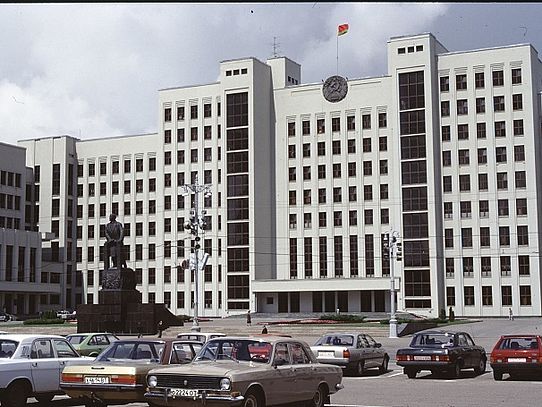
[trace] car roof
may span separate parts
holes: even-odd
[[[75,336],[81,336],[98,335],[110,335],[117,336],[112,333],[108,332],[93,332],[91,333],[75,333],[67,335],[66,337]]]
[[[274,335],[264,335],[258,336],[254,335],[250,336],[228,336],[217,338],[211,339],[214,340],[250,340],[260,342],[267,342],[271,343],[282,342],[291,342],[306,343],[305,341],[289,337]]]
[[[2,334],[1,339],[4,340],[11,340],[20,342],[21,341],[25,340],[44,339],[65,339],[65,337],[59,335],[43,334],[14,334],[9,333],[5,334]]]
[[[182,332],[178,334],[177,335],[177,336],[182,335],[199,335],[206,336],[217,335],[226,336],[226,334],[218,332]]]
[[[203,342],[192,340],[185,340],[177,338],[172,338],[170,339],[172,342],[186,344],[203,345]]]
[[[539,338],[542,336],[535,334],[508,334],[504,335],[501,335],[501,338]]]
[[[414,335],[434,334],[439,334],[443,335],[447,334],[449,335],[464,334],[465,332],[446,331],[442,330],[427,330],[429,331],[424,331],[415,333]]]

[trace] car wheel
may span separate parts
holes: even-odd
[[[355,373],[357,376],[361,376],[364,374],[365,370],[364,361],[358,361],[355,368]]]
[[[503,377],[503,371],[493,370],[493,376],[494,380],[499,381],[501,381]]]
[[[382,365],[379,368],[379,372],[382,374],[387,372],[388,370],[389,359],[388,357],[384,357]]]
[[[54,397],[54,394],[45,393],[45,394],[34,395],[34,399],[35,397],[37,401],[42,404],[46,404],[50,402],[51,402]]]
[[[245,395],[244,397],[245,397],[243,402],[242,407],[265,407],[265,404],[262,397],[257,393],[253,391],[249,390]]]
[[[2,401],[2,407],[21,407],[26,406],[27,399],[29,393],[27,384],[23,382],[16,382],[7,387],[3,400]]]
[[[324,385],[320,385],[317,390],[313,397],[313,399],[309,401],[306,405],[308,407],[323,407],[329,400],[329,396],[327,391]]]
[[[417,370],[412,368],[406,368],[405,367],[404,372],[410,380],[416,378],[417,372]]]
[[[474,371],[476,375],[480,375],[486,372],[486,360],[485,358],[481,358],[478,366],[474,368]]]

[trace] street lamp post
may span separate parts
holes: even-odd
[[[195,286],[194,299],[194,313],[192,331],[198,332],[201,330],[198,319],[199,295],[199,270],[204,267],[207,260],[207,256],[202,259],[202,265],[199,264],[199,249],[201,248],[200,241],[199,230],[204,231],[206,224],[204,216],[206,212],[205,210],[199,211],[199,194],[203,192],[206,197],[211,195],[211,184],[198,184],[197,174],[193,184],[186,184],[180,187],[184,190],[183,195],[195,194],[194,199],[194,206],[191,210],[190,220],[186,222],[184,226],[193,236],[194,244],[189,260],[190,268],[194,273]]]
[[[399,250],[401,249],[401,243],[398,243],[398,233],[392,229],[390,231],[384,239],[387,244],[388,256],[390,263],[390,310],[389,333],[389,338],[397,338],[397,330],[396,307],[395,299],[396,295],[394,270],[395,264],[395,260],[401,260]]]

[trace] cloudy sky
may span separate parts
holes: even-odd
[[[252,56],[264,61],[273,54],[273,38],[277,37],[279,53],[301,63],[303,83],[318,82],[336,72],[336,32],[338,24],[349,23],[349,33],[340,38],[340,73],[350,78],[386,75],[386,41],[393,36],[431,32],[451,51],[457,51],[530,42],[542,53],[542,3],[327,3],[306,3],[106,4],[0,4],[0,51],[0,141],[11,143],[24,139],[66,134],[84,139],[156,132],[158,118],[157,91],[163,88],[216,82],[220,60]]]

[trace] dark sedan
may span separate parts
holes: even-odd
[[[468,333],[464,332],[426,331],[415,334],[408,348],[398,349],[396,356],[397,365],[402,366],[406,375],[410,378],[415,378],[418,372],[424,370],[428,370],[435,374],[446,372],[457,378],[460,374],[461,370],[472,368],[477,375],[484,373],[486,369],[487,357],[484,348],[475,344],[472,338]]]

